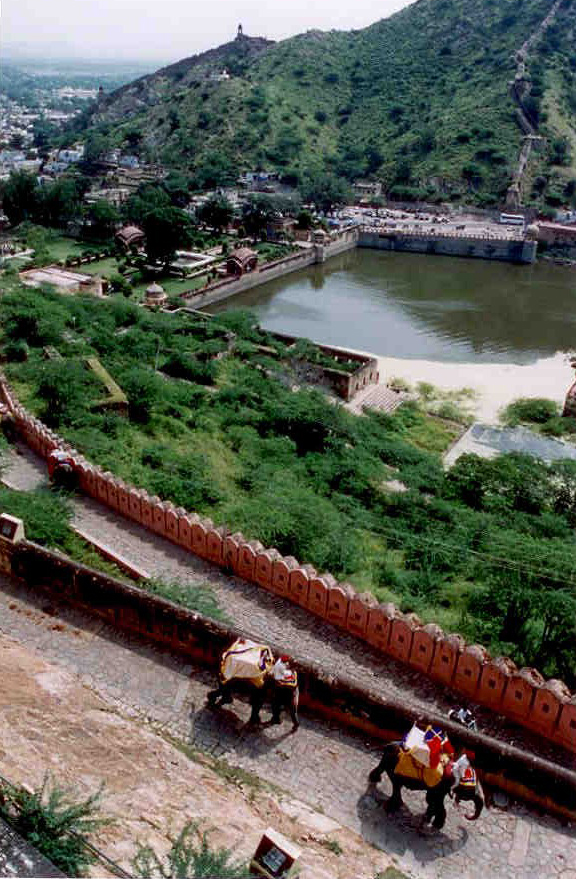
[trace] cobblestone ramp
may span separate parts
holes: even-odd
[[[376,797],[367,787],[366,776],[380,756],[371,742],[328,724],[303,718],[297,734],[291,734],[291,721],[256,731],[246,728],[249,706],[235,702],[232,710],[210,711],[205,708],[206,691],[213,685],[209,672],[116,631],[86,615],[35,595],[33,587],[19,587],[0,577],[0,634],[24,643],[27,650],[36,650],[43,659],[79,676],[84,684],[113,704],[121,714],[149,723],[173,740],[208,751],[235,766],[252,772],[363,836],[365,840],[396,858],[399,868],[415,879],[534,879],[576,879],[576,835],[573,827],[564,827],[556,819],[539,816],[520,806],[510,805],[506,811],[488,808],[476,824],[463,820],[463,813],[448,802],[448,820],[442,832],[419,826],[425,806],[422,793],[405,793],[405,804],[397,815],[387,815],[384,802],[390,791],[383,782]],[[355,874],[349,879],[374,879],[370,876]]]
[[[384,698],[399,700],[418,714],[425,714],[431,710],[446,713],[458,703],[459,697],[407,666],[400,663],[289,602],[239,578],[226,575],[219,568],[204,561],[134,523],[128,521],[89,498],[79,496],[73,500],[73,524],[154,577],[167,582],[176,581],[193,585],[209,584],[218,596],[219,602],[233,625],[255,639],[277,643],[288,653],[309,662],[314,662],[380,694]],[[507,721],[502,717],[479,707],[474,709],[482,731],[507,742],[537,753],[570,768],[576,767],[576,757],[543,742],[541,738]],[[9,484],[21,490],[29,490],[48,480],[42,462],[25,447],[19,447],[18,453],[13,452],[3,478]]]

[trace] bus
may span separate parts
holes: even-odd
[[[499,224],[514,225],[525,225],[525,219],[523,215],[505,213],[501,213],[499,219]]]

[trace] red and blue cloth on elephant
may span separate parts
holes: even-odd
[[[439,784],[450,765],[454,754],[454,749],[450,742],[446,733],[438,726],[429,725],[425,730],[421,730],[415,724],[410,731],[404,737],[399,751],[398,762],[396,766],[396,773],[407,778],[413,778],[424,782],[427,787],[433,787]]]

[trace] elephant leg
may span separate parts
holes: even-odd
[[[217,707],[226,704],[230,704],[233,700],[229,688],[221,683],[219,683],[218,687],[214,690],[209,691],[207,695],[207,701],[210,706]]]
[[[273,726],[281,723],[282,700],[280,696],[276,693],[272,696],[271,705],[272,717],[270,722]]]
[[[370,772],[369,777],[369,781],[372,783],[377,783],[380,781],[385,768],[386,759],[384,755],[377,767]]]
[[[255,690],[251,698],[251,713],[249,721],[250,725],[260,725],[260,713],[264,699],[264,693],[260,690]]]
[[[436,815],[433,822],[433,827],[439,830],[443,828],[446,820],[447,815],[443,799],[438,802],[436,810]]]
[[[401,788],[401,784],[392,776],[390,776],[393,788],[392,795],[388,801],[386,806],[387,810],[391,812],[396,811],[401,807],[402,803]]]
[[[297,687],[291,694],[290,700],[288,706],[289,711],[293,726],[293,732],[300,726],[298,715],[299,692]]]

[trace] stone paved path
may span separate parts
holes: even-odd
[[[87,497],[76,497],[73,502],[74,514],[73,523],[86,533],[90,533],[139,567],[162,580],[195,584],[208,583],[215,591],[231,622],[248,636],[276,644],[296,658],[315,661],[389,698],[399,699],[420,714],[434,709],[444,714],[458,702],[458,696],[425,678],[419,673],[379,653],[368,645],[328,624],[290,603],[238,578],[228,576],[214,566],[113,513]],[[563,750],[544,746],[542,740],[501,717],[478,706],[472,706],[482,731],[555,760],[566,766],[576,768],[576,758]],[[45,463],[22,445],[13,451],[2,479],[8,484],[20,490],[28,490],[47,481]]]
[[[256,731],[247,730],[248,706],[236,702],[231,710],[212,712],[205,708],[205,695],[212,682],[209,673],[113,630],[101,622],[36,595],[32,586],[20,587],[0,577],[0,632],[24,644],[28,650],[37,650],[45,660],[81,676],[84,685],[111,701],[121,713],[149,721],[175,740],[204,749],[236,766],[252,772],[362,835],[364,839],[395,857],[400,868],[417,879],[482,879],[547,879],[574,879],[573,867],[576,863],[576,830],[549,817],[540,817],[521,806],[510,805],[507,812],[489,808],[475,825],[463,820],[462,814],[449,803],[447,823],[442,833],[418,826],[424,807],[422,794],[407,792],[401,813],[390,817],[366,786],[366,776],[377,760],[378,751],[372,743],[328,724],[303,718],[300,730],[292,736],[290,722]]]

